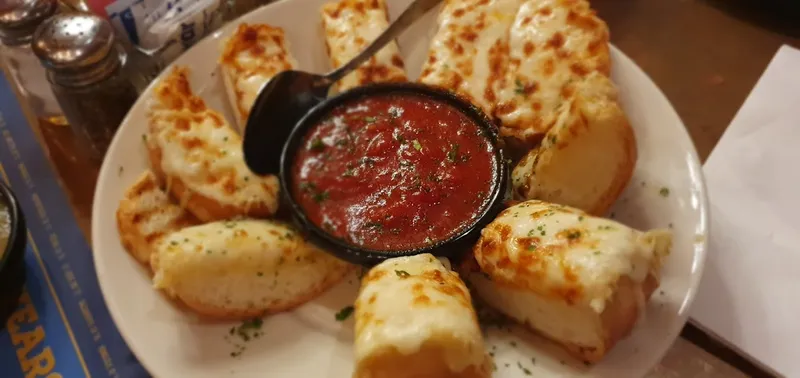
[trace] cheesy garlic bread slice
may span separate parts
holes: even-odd
[[[269,217],[277,211],[279,186],[277,177],[273,175],[261,177],[252,174],[246,165],[243,157],[241,137],[227,122],[221,114],[207,107],[202,99],[192,93],[187,76],[187,68],[177,67],[154,88],[154,101],[148,114],[149,122],[146,142],[153,171],[165,182],[169,191],[181,205],[203,222],[227,219],[244,216],[255,217]]]
[[[496,83],[503,78],[508,62],[508,31],[516,13],[523,0],[447,0],[438,17],[438,29],[431,42],[427,59],[423,66],[419,81],[425,84],[440,87],[458,93],[491,115],[497,102]]]
[[[480,271],[466,274],[480,298],[492,307],[541,334],[559,343],[578,358],[588,362],[597,362],[620,340],[628,335],[645,309],[645,303],[659,284],[661,267],[671,248],[672,236],[667,230],[641,232],[614,221],[591,216],[577,209],[538,201],[527,201],[508,208],[483,230],[473,252]]]
[[[241,23],[234,34],[223,42],[222,52],[220,60],[220,67],[227,94],[236,116],[236,121],[240,130],[244,129],[249,113],[260,90],[273,76],[280,72],[297,68],[297,64],[290,52],[290,47],[283,29],[263,24],[251,24]]]
[[[154,174],[150,171],[146,171],[125,192],[117,210],[116,216],[118,229],[123,246],[134,258],[142,264],[149,267],[151,255],[155,252],[157,245],[166,235],[183,228],[196,224],[197,220],[190,214],[172,201],[170,197],[162,188]]]
[[[359,53],[388,27],[388,13],[386,4],[384,0],[340,0],[334,2],[326,3],[322,8],[322,21],[327,51],[333,68],[338,68],[349,61]],[[352,88],[372,83],[387,82],[402,82],[407,81],[403,62],[397,45],[394,41],[388,44],[361,66],[335,84],[335,88],[339,93]]]
[[[521,6],[509,31],[508,69],[498,83],[496,116],[501,120],[501,134],[534,145],[557,122],[561,108],[575,96],[574,86],[580,84],[589,74],[598,73],[607,77],[610,73],[609,34],[606,24],[598,18],[586,0],[527,0]]]
[[[512,183],[517,199],[536,199],[576,207],[594,215],[601,215],[607,212],[625,188],[632,177],[637,158],[637,151],[634,133],[616,99],[616,89],[608,77],[596,72],[589,75],[575,87],[573,99],[562,104],[556,121],[547,132],[540,145],[528,153],[512,170]]]
[[[160,244],[153,264],[155,271],[154,286],[181,301],[198,314],[213,318],[236,319],[248,319],[266,314],[289,310],[314,298],[341,280],[350,269],[350,265],[318,249],[303,239],[301,235],[288,226],[275,222],[263,220],[241,220],[216,222],[185,228],[166,237]]]
[[[418,378],[422,377],[451,378],[466,378],[489,377],[491,364],[485,353],[483,339],[468,289],[455,272],[450,271],[438,260],[429,253],[414,256],[389,259],[372,268],[364,278],[355,306],[355,353],[356,365],[354,378]]]

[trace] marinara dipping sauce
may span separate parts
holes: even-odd
[[[335,237],[363,248],[382,251],[406,251],[425,247],[450,238],[474,223],[485,209],[492,191],[497,168],[494,160],[495,148],[478,124],[453,106],[420,94],[408,93],[388,93],[355,98],[334,108],[306,133],[292,164],[291,194],[304,211],[309,220]]]

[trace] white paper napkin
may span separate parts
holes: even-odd
[[[692,312],[693,319],[700,325],[777,372],[788,377],[800,377],[800,51],[784,45],[773,59],[705,164],[704,169],[711,204],[709,246],[709,255],[701,285]]]

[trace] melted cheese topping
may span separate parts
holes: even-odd
[[[289,51],[289,45],[283,29],[263,24],[250,25],[242,23],[231,37],[225,41],[220,63],[229,97],[236,111],[239,127],[244,127],[251,108],[261,88],[277,73],[297,67],[297,63]]]
[[[488,114],[492,114],[496,100],[495,83],[503,77],[507,65],[508,45],[508,31],[516,13],[523,0],[448,0],[438,16],[438,30],[431,43],[428,57],[422,69],[420,82],[430,85],[442,87],[460,94],[484,110]]]
[[[481,269],[494,282],[534,292],[542,296],[559,299],[569,304],[584,304],[601,314],[608,300],[614,293],[616,282],[623,276],[629,277],[633,282],[642,283],[649,274],[658,278],[662,260],[668,253],[671,247],[671,234],[667,231],[652,231],[644,233],[611,220],[590,216],[577,209],[533,200],[521,203],[505,210],[482,231],[481,237],[474,249],[475,257]]]
[[[617,100],[616,88],[609,78],[597,72],[592,72],[574,86],[575,91],[572,99],[562,102],[555,121],[546,133],[541,143],[521,160],[512,172],[512,182],[516,196],[521,199],[536,199],[575,207],[593,214],[605,214],[626,186],[633,172],[637,154],[635,136]]]
[[[363,50],[366,46],[377,38],[388,26],[388,17],[386,5],[384,0],[342,0],[337,2],[327,3],[322,8],[322,21],[329,58],[333,67],[337,68],[346,63]],[[391,42],[353,72],[336,83],[336,88],[339,92],[352,88],[372,83],[385,82],[402,82],[407,80],[402,59],[396,42]]]
[[[355,307],[356,324],[355,329],[356,334],[355,347],[356,361],[363,361],[387,348],[393,348],[403,355],[409,355],[419,352],[423,344],[432,342],[443,346],[445,362],[452,372],[460,372],[471,366],[479,367],[484,361],[484,345],[476,314],[473,309],[469,292],[457,274],[449,270],[438,260],[428,253],[415,256],[390,259],[372,268],[364,279]]]
[[[609,35],[606,24],[594,15],[587,0],[528,0],[520,7],[509,33],[509,54],[508,69],[502,81],[498,83],[496,116],[502,121],[501,134],[524,140],[537,139],[551,127],[558,115],[557,111],[561,104],[572,97],[571,83],[581,81],[588,73],[599,72],[607,76],[610,70],[609,49],[608,45]]]
[[[166,176],[169,184],[169,178],[179,178],[191,194],[197,193],[221,205],[239,209],[239,215],[246,215],[253,209],[266,209],[271,214],[277,210],[279,185],[277,177],[273,175],[261,177],[252,174],[244,162],[241,138],[219,113],[206,107],[202,99],[192,94],[187,79],[187,68],[177,68],[155,88],[155,102],[152,106],[149,115],[150,125],[147,143],[161,152],[160,169]],[[179,198],[181,202],[191,200],[190,196]],[[203,220],[209,220],[198,214],[194,214]]]
[[[310,295],[322,291],[333,281],[344,275],[349,265],[325,253],[304,241],[300,234],[280,223],[258,220],[215,222],[187,228],[171,234],[158,247],[158,267],[153,280],[154,286],[180,298],[224,307],[230,310],[250,309],[255,307],[268,309],[281,308],[309,299]]]

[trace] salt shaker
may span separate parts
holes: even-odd
[[[126,53],[116,41],[113,28],[106,20],[94,15],[83,13],[58,14],[40,26],[33,37],[32,48],[47,70],[47,77],[64,114],[76,135],[94,159],[101,160],[121,122],[138,97],[136,79],[126,68]]]
[[[45,70],[37,58],[31,50],[31,42],[35,29],[46,20],[56,14],[59,8],[57,0],[0,0],[0,41],[2,45],[0,51],[8,69],[10,77],[19,89],[24,100],[40,121],[46,121],[52,123],[62,123],[56,119],[62,114],[45,75]]]

